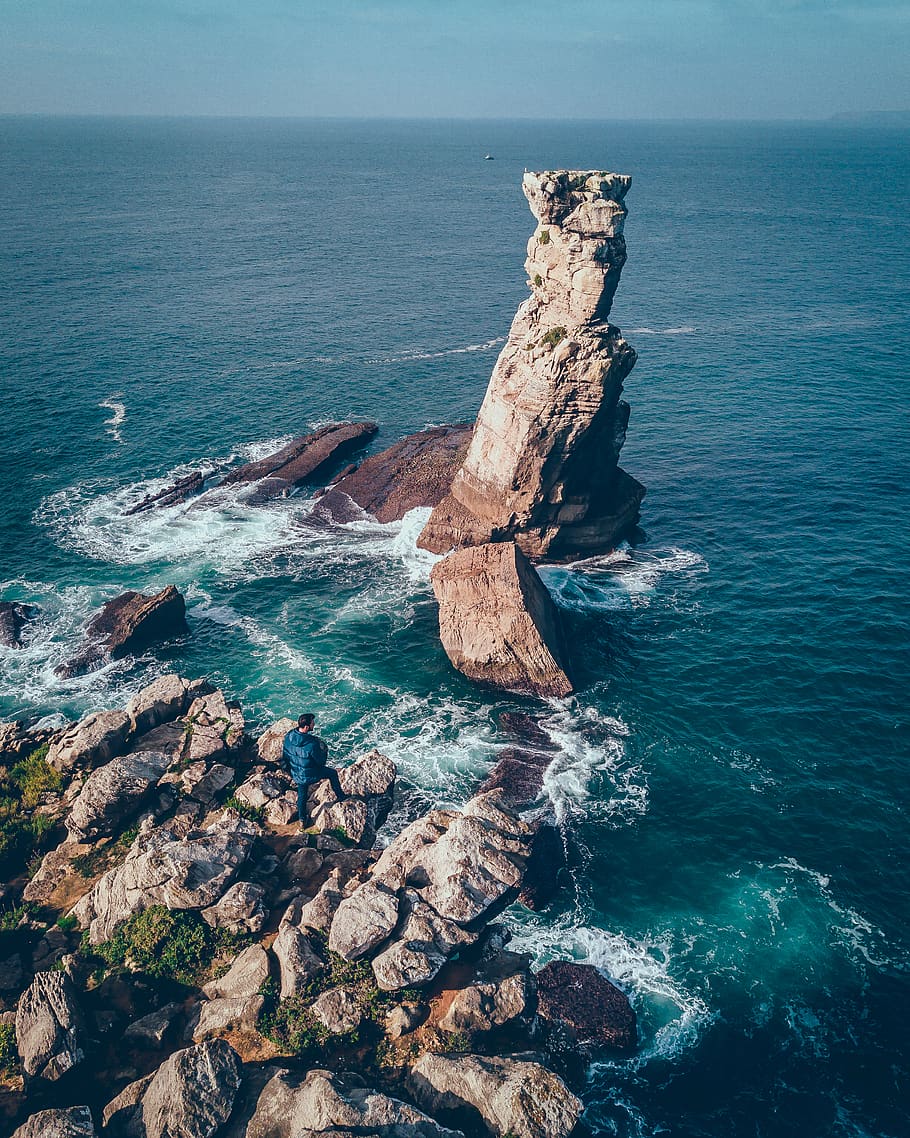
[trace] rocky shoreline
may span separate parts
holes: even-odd
[[[338,802],[325,782],[311,791],[312,832],[298,832],[295,789],[279,760],[286,719],[251,739],[240,707],[208,684],[168,674],[138,692],[124,709],[95,713],[60,730],[35,732],[8,723],[0,733],[4,787],[39,825],[30,848],[4,845],[5,885],[0,918],[0,1037],[4,1067],[0,1110],[15,1138],[101,1135],[128,1138],[298,1138],[307,1134],[538,1137],[583,1133],[581,1090],[586,1060],[604,1050],[627,1051],[636,1045],[636,1017],[626,997],[592,966],[556,960],[534,973],[526,956],[508,950],[509,930],[497,919],[510,904],[546,905],[556,893],[563,840],[539,801],[543,774],[554,753],[530,717],[512,716],[502,726],[516,743],[461,810],[435,809],[414,818],[395,834],[384,829],[395,799],[408,801],[392,762],[376,750],[356,756],[340,772],[347,799]]]

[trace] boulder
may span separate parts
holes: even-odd
[[[48,764],[63,775],[77,769],[89,768],[106,762],[124,750],[130,731],[130,718],[121,710],[94,712],[66,729],[58,739],[50,746],[47,757]]]
[[[440,639],[453,666],[471,679],[516,692],[546,697],[564,697],[573,691],[560,614],[535,570],[514,542],[500,542],[464,549],[452,554],[433,566],[431,578],[439,609]]]
[[[142,752],[111,760],[89,774],[65,821],[71,842],[80,842],[110,835],[117,831],[130,816],[137,812],[143,801],[173,760],[171,756],[158,752]]]
[[[205,984],[202,990],[209,999],[218,999],[222,998],[237,999],[257,995],[269,978],[269,953],[261,944],[253,944],[238,954],[227,973]]]
[[[323,1134],[347,1138],[356,1134],[368,1138],[464,1138],[463,1133],[445,1128],[413,1106],[370,1088],[356,1075],[350,1073],[336,1074],[323,1070],[311,1070],[302,1078],[286,1070],[279,1070],[260,1092],[251,1119],[239,1122],[243,1129],[231,1130],[228,1138],[268,1138],[315,1138]]]
[[[538,1014],[541,1020],[570,1046],[581,1044],[627,1050],[635,1047],[637,1040],[637,1016],[625,994],[608,980],[594,966],[566,961],[550,961],[535,977],[538,994]]]
[[[212,1138],[229,1118],[241,1080],[241,1063],[238,1055],[224,1039],[213,1039],[174,1053],[158,1069],[145,1085],[140,1099],[134,1107],[121,1111],[123,1130],[128,1138]]]
[[[245,725],[243,716],[236,702],[227,702],[222,690],[218,689],[194,700],[185,717],[185,739],[182,756],[185,763],[190,764],[200,760],[211,761],[237,749],[243,741]]]
[[[397,895],[379,883],[369,880],[361,885],[348,897],[341,901],[334,915],[329,933],[328,948],[350,962],[367,955],[390,936],[397,923],[399,903]]]
[[[28,1118],[26,1122],[13,1132],[11,1138],[95,1138],[96,1133],[89,1106],[75,1106],[65,1109],[50,1109],[40,1111]]]
[[[173,910],[210,908],[223,896],[249,855],[259,827],[230,810],[203,831],[193,831],[185,838],[178,837],[168,825],[147,828],[138,835],[124,861],[107,872],[75,906],[73,912],[83,927],[88,929],[91,943],[97,944],[110,938],[118,923],[134,913],[156,904],[162,904]]]
[[[22,648],[21,634],[25,626],[37,616],[38,610],[35,606],[16,602],[0,601],[0,645],[12,648]]]
[[[235,792],[235,796],[255,809],[265,809],[272,801],[280,798],[290,790],[294,790],[296,812],[296,790],[290,775],[282,770],[273,767],[257,766]]]
[[[209,806],[218,794],[233,782],[235,775],[235,769],[222,763],[200,759],[183,769],[180,775],[180,784],[186,797]]]
[[[266,458],[245,464],[230,471],[223,480],[222,485],[257,482],[267,478],[271,484],[267,487],[260,487],[257,502],[280,496],[307,482],[323,480],[332,465],[364,446],[377,433],[378,425],[368,422],[331,424],[295,440]]]
[[[124,1032],[124,1039],[129,1043],[153,1047],[160,1047],[171,1025],[181,1010],[181,1005],[176,1003],[169,1003],[131,1023]]]
[[[607,319],[626,255],[623,229],[629,177],[594,171],[550,171],[524,174],[523,189],[539,225],[530,240],[525,265],[532,294],[519,308],[492,374],[465,459],[453,479],[450,491],[434,510],[418,542],[424,549],[439,552],[514,539],[531,558],[566,559],[611,549],[637,522],[644,488],[617,466],[629,418],[629,405],[619,398],[637,355]]]
[[[528,974],[522,970],[500,977],[481,978],[456,991],[438,1025],[441,1030],[456,1033],[465,1032],[470,1034],[489,1031],[506,1024],[525,1013],[533,992],[533,988]]]
[[[464,461],[473,428],[472,423],[431,428],[406,437],[380,453],[367,457],[357,468],[334,483],[321,498],[316,508],[317,514],[337,522],[355,521],[365,512],[383,523],[400,520],[410,509],[436,506],[449,491],[453,477]]]
[[[308,805],[309,815],[317,832],[340,830],[355,845],[367,847],[372,846],[378,829],[385,821],[391,809],[396,773],[395,763],[374,749],[345,768],[339,769],[339,782],[348,797],[340,803],[335,797],[327,779],[314,785],[310,792]]]
[[[84,1059],[84,1029],[74,987],[69,977],[62,971],[37,972],[29,987],[22,993],[17,1006],[15,1028],[18,1051],[25,1076],[56,1080]]]
[[[463,1117],[467,1107],[477,1112],[492,1134],[499,1138],[566,1138],[574,1130],[582,1111],[582,1103],[565,1085],[559,1077],[538,1063],[508,1058],[467,1054],[456,1056],[426,1053],[415,1062],[405,1082],[419,1104],[435,1114],[437,1110]]]
[[[256,747],[259,758],[263,763],[280,765],[282,760],[283,744],[284,738],[288,732],[297,726],[296,720],[285,717],[273,724],[262,733],[257,740]]]
[[[272,945],[272,950],[278,961],[280,972],[280,996],[282,1000],[299,995],[306,989],[310,981],[321,974],[326,968],[325,962],[317,955],[300,920],[301,907],[299,902],[292,902],[280,923],[278,934]]]
[[[346,876],[338,869],[333,869],[314,897],[307,901],[296,901],[296,924],[302,929],[308,929],[327,934],[330,928],[338,907],[348,894],[345,888]]]
[[[55,673],[66,679],[89,671],[107,661],[142,651],[156,643],[184,635],[188,632],[185,616],[185,599],[175,586],[169,585],[158,593],[150,596],[133,591],[128,591],[106,603],[87,625],[85,645],[76,657],[55,669]]]
[[[406,891],[400,906],[405,915],[390,944],[373,958],[372,967],[378,987],[386,991],[397,991],[406,987],[426,984],[436,976],[449,957],[459,949],[474,943],[478,934],[442,917],[414,891]]]
[[[291,882],[298,885],[304,885],[310,882],[322,868],[325,858],[321,851],[305,846],[298,849],[292,850],[287,856],[284,863],[284,870]]]
[[[230,1031],[250,1032],[255,1031],[265,1001],[263,995],[256,994],[242,997],[226,997],[203,1001],[197,1009],[197,1015],[191,1031],[192,1041],[197,1042],[221,1036]]]
[[[211,926],[236,935],[260,933],[267,919],[268,912],[263,903],[265,889],[261,885],[245,881],[240,881],[233,884],[214,905],[201,911],[203,918]]]
[[[362,1022],[363,1016],[358,998],[344,988],[334,988],[320,994],[310,1006],[309,1011],[330,1035],[346,1035],[356,1030]]]
[[[193,700],[211,690],[205,680],[190,681],[175,674],[166,674],[153,681],[130,699],[126,709],[133,733],[140,734],[151,730],[162,724],[175,720],[186,712]]]
[[[426,1020],[427,1014],[425,1005],[415,1004],[396,1004],[387,1014],[384,1021],[384,1030],[387,1037],[392,1040],[396,1040],[415,1030]]]
[[[21,719],[0,723],[0,764],[13,765],[21,759],[26,757],[39,747],[45,744],[51,745],[62,733],[59,729],[47,728],[28,728]]]

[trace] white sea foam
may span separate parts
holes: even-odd
[[[647,607],[663,586],[665,579],[708,572],[708,564],[700,554],[674,547],[648,549],[634,548],[623,542],[618,549],[607,555],[585,559],[565,565],[540,566],[540,574],[557,603],[565,608],[598,611],[613,611]]]
[[[487,341],[437,350],[417,350],[407,351],[383,357],[367,358],[364,362],[368,364],[389,364],[436,359],[455,355],[472,353],[492,350],[506,342],[506,337],[502,336]]]
[[[126,419],[126,405],[115,396],[111,396],[97,405],[101,408],[111,410],[113,413],[110,419],[105,420],[106,432],[118,443],[122,443],[123,439],[119,428]]]
[[[673,336],[694,334],[697,330],[695,326],[685,325],[661,329],[655,329],[648,327],[640,327],[626,330],[626,334],[631,335],[638,335]]]

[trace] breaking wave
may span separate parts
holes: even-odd
[[[708,573],[708,563],[700,554],[675,547],[657,548],[648,550],[634,549],[624,542],[617,550],[609,554],[564,565],[540,566],[540,574],[557,603],[567,609],[611,611],[648,607],[663,588],[665,581],[680,576]]]
[[[107,419],[104,424],[107,432],[117,443],[122,443],[123,439],[119,428],[126,419],[126,405],[113,396],[97,404],[101,408],[113,411],[111,418]]]

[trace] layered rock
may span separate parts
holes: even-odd
[[[130,735],[130,719],[122,710],[93,712],[68,728],[49,746],[47,761],[51,767],[60,773],[66,774],[74,770],[98,765],[106,762],[122,751]]]
[[[171,756],[158,752],[142,752],[113,759],[90,774],[74,802],[66,823],[71,840],[81,842],[112,834],[137,810],[173,760]]]
[[[68,678],[91,670],[111,659],[115,659],[141,651],[158,642],[183,635],[188,631],[185,616],[185,600],[175,586],[169,585],[158,593],[150,596],[133,591],[128,591],[106,603],[86,626],[86,644],[75,657],[55,669],[56,674]]]
[[[529,242],[526,268],[533,295],[520,306],[491,378],[465,460],[424,530],[418,544],[433,552],[514,539],[531,558],[569,558],[611,548],[636,521],[644,488],[617,467],[630,411],[619,395],[637,356],[608,318],[626,253],[623,231],[629,177],[601,172],[550,171],[524,174],[523,189],[539,225]]]
[[[560,614],[535,570],[515,542],[497,542],[460,550],[434,565],[430,576],[439,606],[440,635],[444,649],[455,667],[470,678],[518,692],[547,697],[568,695],[573,690]]]

